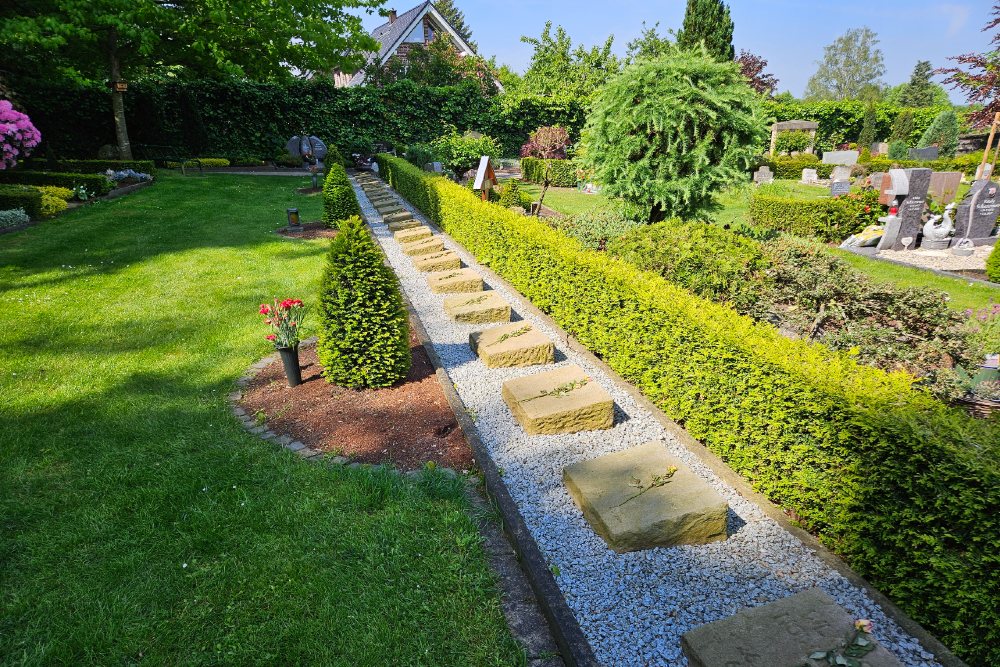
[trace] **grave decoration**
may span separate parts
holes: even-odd
[[[957,244],[958,240],[968,240],[973,246],[991,244],[996,242],[995,230],[1000,212],[1000,196],[998,196],[998,185],[992,181],[983,179],[975,181],[966,196],[958,206],[955,234],[953,244]]]
[[[481,158],[479,166],[475,177],[474,190],[480,191],[483,201],[489,201],[489,194],[492,189],[498,185],[498,181],[492,166],[491,161],[489,156],[484,155]]]
[[[923,239],[920,247],[931,250],[940,250],[947,249],[951,242],[950,236],[954,229],[952,214],[955,208],[955,204],[953,203],[947,206],[943,215],[932,216],[925,225],[923,229]]]

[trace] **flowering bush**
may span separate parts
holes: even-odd
[[[138,172],[130,168],[129,169],[117,170],[108,169],[105,173],[106,176],[117,184],[126,180],[134,180],[138,182],[146,182],[152,180],[152,176],[148,173]]]
[[[0,138],[2,154],[0,158],[0,169],[12,168],[16,163],[16,158],[20,155],[27,156],[34,147],[40,142],[41,134],[31,122],[28,116],[13,109],[12,103],[7,100],[0,100]]]
[[[272,333],[267,335],[266,339],[272,342],[276,349],[297,347],[300,341],[299,331],[307,310],[302,301],[297,299],[286,299],[279,302],[276,298],[272,305],[262,304],[258,313],[265,316],[265,323],[272,327]]]
[[[567,159],[567,149],[570,143],[568,131],[564,127],[554,126],[543,126],[535,130],[529,137],[529,141],[521,147],[520,157],[533,157],[545,159]]]

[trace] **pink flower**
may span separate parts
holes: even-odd
[[[270,313],[271,311],[271,307],[266,304],[262,304],[260,307],[260,314],[264,314],[265,315]]]
[[[272,342],[276,340],[276,335],[274,334],[270,334],[266,336],[267,341],[272,341]]]
[[[855,627],[858,631],[870,634],[873,628],[873,624],[871,620],[865,619],[862,619],[855,621]]]

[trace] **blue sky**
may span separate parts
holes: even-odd
[[[850,28],[868,26],[879,34],[886,67],[885,81],[892,85],[905,82],[918,59],[930,60],[935,67],[947,65],[947,56],[987,49],[989,38],[981,30],[987,21],[992,3],[987,0],[951,0],[947,2],[924,0],[730,0],[735,27],[734,45],[766,57],[770,71],[780,79],[779,88],[800,96],[823,53],[823,47]],[[575,44],[593,45],[614,34],[616,51],[623,54],[626,43],[638,35],[645,20],[649,25],[659,21],[661,29],[681,27],[686,0],[655,2],[632,0],[597,2],[582,0],[551,0],[544,2],[506,0],[499,2],[456,0],[484,56],[496,55],[499,62],[522,72],[530,60],[531,47],[520,42],[521,35],[539,35],[547,19],[565,27]],[[415,0],[390,0],[386,6],[403,12],[419,3]],[[369,16],[364,23],[370,29],[385,20]],[[965,101],[953,93],[955,102]]]

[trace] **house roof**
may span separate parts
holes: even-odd
[[[368,55],[369,64],[377,58],[380,64],[384,65],[397,50],[405,38],[427,14],[431,14],[434,18],[449,34],[457,46],[469,54],[475,54],[474,49],[457,33],[444,16],[440,14],[431,1],[426,1],[407,11],[398,15],[395,21],[389,21],[377,27],[371,32],[371,36],[379,43],[379,50]],[[360,85],[364,80],[364,70],[360,70],[350,81],[348,85],[353,86]]]

